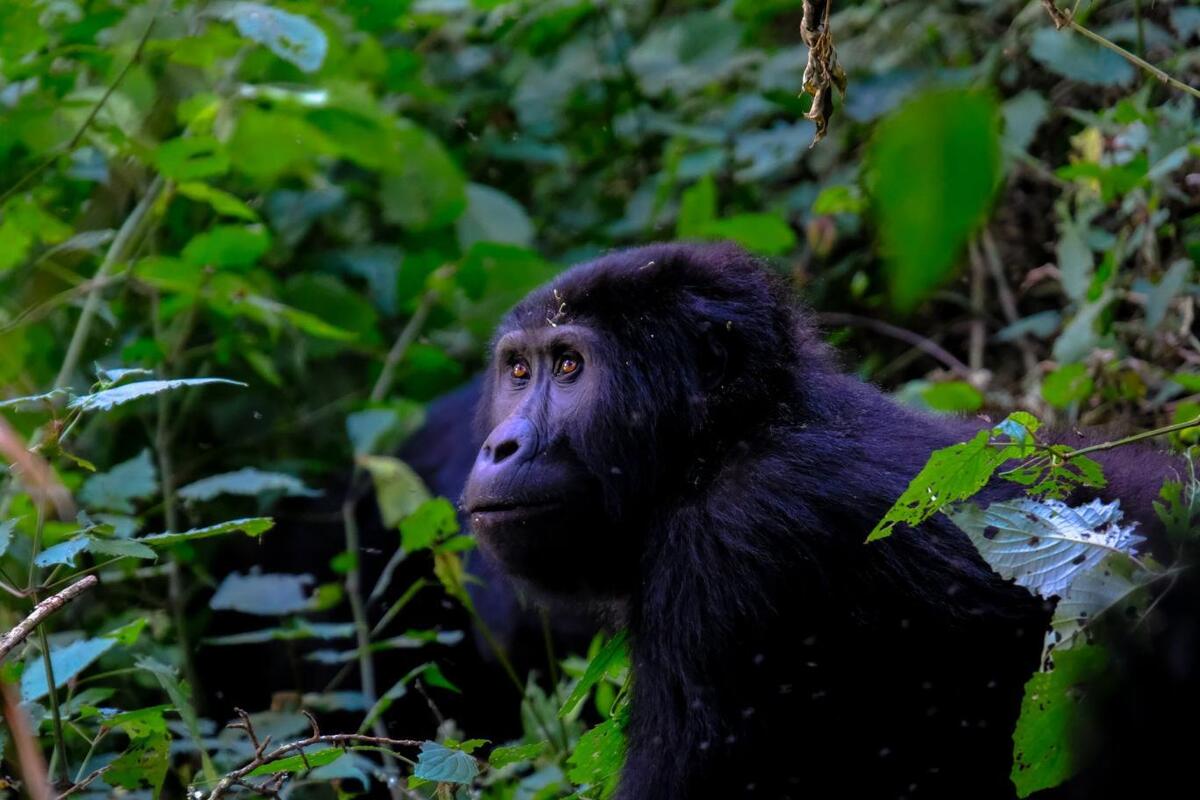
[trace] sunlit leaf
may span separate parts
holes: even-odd
[[[194,378],[186,379],[147,381],[133,383],[75,398],[68,404],[69,408],[85,411],[106,411],[123,404],[145,397],[167,391],[196,386],[215,384],[222,384],[243,387],[248,385],[241,382],[218,378]]]
[[[1001,575],[1043,597],[1061,596],[1076,577],[1095,568],[1107,556],[1114,553],[1133,554],[1144,538],[1135,534],[1136,523],[1122,524],[1123,514],[1118,500],[1107,504],[1098,499],[1076,508],[1060,501],[1021,499],[993,502],[985,508],[967,502],[944,511],[970,538],[989,565]]]
[[[252,517],[233,520],[205,527],[193,529],[181,533],[169,532],[148,535],[135,540],[153,547],[168,546],[187,541],[192,541],[241,532],[252,537],[257,537],[274,526],[274,522],[271,518],[261,517]]]
[[[220,7],[217,12],[220,17],[233,22],[242,35],[264,45],[281,58],[292,63],[305,72],[315,72],[324,60],[328,47],[326,36],[320,28],[305,17],[261,3],[253,2],[233,2]]]
[[[51,649],[51,663],[56,686],[60,688],[88,667],[117,644],[117,639],[103,637],[83,639],[64,646]],[[39,658],[28,665],[21,677],[21,697],[24,702],[35,701],[45,696],[49,691],[45,671]]]

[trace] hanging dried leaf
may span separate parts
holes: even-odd
[[[812,105],[805,117],[813,121],[817,127],[810,147],[815,146],[826,134],[833,109],[832,87],[836,87],[844,99],[847,85],[847,75],[838,60],[829,23],[832,0],[822,2],[804,1],[801,28],[802,39],[809,49],[807,62],[803,77],[803,90],[813,96]]]

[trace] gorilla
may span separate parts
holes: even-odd
[[[1025,682],[1037,668],[1049,610],[1043,602],[992,572],[966,536],[942,515],[869,546],[864,539],[935,449],[969,439],[984,422],[927,415],[898,406],[877,389],[844,372],[787,285],[742,250],[730,245],[663,244],[616,252],[570,269],[520,302],[500,324],[481,386],[475,441],[481,441],[460,501],[484,552],[525,591],[549,605],[585,608],[630,631],[633,675],[627,756],[617,795],[624,800],[693,800],[697,798],[906,797],[1011,798],[1012,736]],[[1161,528],[1151,507],[1161,482],[1176,472],[1176,461],[1152,449],[1098,452],[1109,482],[1107,490],[1152,539]],[[999,480],[982,493],[984,502],[1016,495],[1022,487]]]

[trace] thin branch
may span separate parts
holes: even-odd
[[[1195,427],[1200,427],[1200,415],[1188,421],[1178,423],[1128,436],[1120,439],[1089,446],[1065,453],[1059,456],[1064,459],[1069,459],[1094,452],[1104,451],[1144,440]]]
[[[819,324],[827,326],[844,326],[859,327],[897,339],[911,345],[939,361],[947,368],[960,377],[968,380],[971,376],[971,369],[955,356],[936,343],[916,333],[883,321],[848,313],[834,312],[820,312],[817,316]]]
[[[382,401],[387,395],[393,383],[395,370],[423,327],[431,311],[436,298],[434,292],[427,292],[399,335],[386,357],[379,376],[369,396],[369,400],[374,403]]]
[[[99,768],[93,771],[81,780],[74,784],[57,796],[56,800],[63,800],[87,788],[93,782],[110,769],[111,764]]]
[[[222,778],[208,795],[207,800],[217,800],[227,794],[231,788],[238,786],[262,792],[264,787],[250,785],[243,780],[257,768],[280,760],[293,753],[299,754],[308,763],[304,749],[320,744],[345,747],[352,745],[367,745],[390,749],[402,747],[419,747],[424,743],[420,740],[400,739],[360,734],[322,734],[315,718],[309,712],[304,712],[308,718],[312,729],[310,736],[269,750],[270,736],[259,741],[249,715],[241,709],[235,709],[240,719],[226,727],[244,730],[255,749],[255,755],[250,761]]]
[[[101,288],[109,274],[126,256],[131,245],[141,231],[151,208],[167,184],[161,176],[156,176],[147,189],[146,193],[123,223],[92,280],[94,285],[86,298],[80,318],[75,328],[53,388],[64,388],[74,371],[88,337],[92,322],[99,308]]]
[[[1152,75],[1160,81],[1200,99],[1200,90],[1180,81],[1144,59],[1074,21],[1074,12],[1068,12],[1057,7],[1053,0],[1042,0],[1042,4],[1057,29],[1069,28],[1099,45],[1116,53],[1131,63]]]
[[[56,594],[37,604],[26,618],[15,627],[0,637],[0,660],[7,656],[9,652],[31,634],[38,625],[65,605],[98,583],[96,576],[89,575]]]

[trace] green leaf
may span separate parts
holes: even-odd
[[[0,521],[0,557],[3,557],[11,544],[18,520],[14,519]]]
[[[628,632],[623,630],[612,637],[604,647],[590,662],[585,672],[559,710],[558,714],[561,719],[571,715],[586,698],[593,687],[612,671],[629,667]]]
[[[1026,684],[1019,719],[1013,735],[1014,755],[1011,778],[1019,797],[1024,798],[1037,791],[1057,786],[1074,774],[1077,766],[1070,747],[1078,725],[1078,712],[1090,689],[1104,677],[1109,657],[1104,649],[1093,646],[1083,646],[1060,653],[1053,671],[1035,673]]]
[[[208,501],[222,495],[257,496],[267,494],[292,497],[313,497],[320,496],[321,492],[308,488],[300,479],[287,474],[261,471],[254,468],[244,468],[240,470],[212,476],[198,480],[179,489],[177,495],[184,500],[192,502]]]
[[[1078,363],[1064,366],[1047,375],[1043,382],[1041,391],[1044,399],[1051,405],[1057,408],[1064,409],[1077,402],[1087,399],[1093,391],[1094,384],[1086,366]]]
[[[375,486],[377,499],[384,525],[389,528],[396,527],[402,520],[415,512],[423,504],[432,499],[431,494],[419,476],[404,462],[396,458],[381,456],[361,456],[358,460],[359,465],[366,469],[371,476]]]
[[[402,546],[408,552],[427,549],[443,538],[458,532],[459,528],[457,513],[454,507],[447,499],[438,497],[424,502],[411,513],[402,519],[399,524]]]
[[[1048,116],[1049,102],[1035,90],[1028,89],[1005,101],[1002,108],[1004,122],[1003,147],[1006,154],[1018,154],[1026,152],[1039,128]]]
[[[302,171],[318,157],[336,152],[336,147],[317,129],[302,119],[280,111],[267,111],[254,106],[242,107],[232,138],[228,145],[228,152],[235,168],[259,182],[268,183],[286,173]]]
[[[541,741],[531,744],[498,747],[494,748],[489,756],[489,765],[494,769],[500,769],[511,764],[534,760],[550,749],[547,741]]]
[[[43,568],[55,565],[74,567],[79,554],[86,551],[95,554],[116,557],[130,557],[146,559],[154,559],[158,556],[153,550],[136,540],[120,539],[107,539],[85,534],[67,541],[59,543],[44,550],[33,560],[36,565]]]
[[[170,139],[159,145],[153,156],[155,165],[160,173],[165,177],[178,182],[191,181],[221,175],[228,171],[230,162],[221,145],[213,136],[196,136]]]
[[[135,512],[133,501],[150,499],[158,493],[157,473],[149,449],[144,449],[135,457],[117,465],[107,472],[91,476],[84,483],[79,494],[80,501],[88,508],[94,510],[106,510],[129,514]]]
[[[1147,598],[1145,588],[1155,576],[1139,567],[1129,558],[1121,554],[1110,554],[1094,567],[1078,575],[1056,603],[1044,644],[1042,661],[1043,669],[1047,669],[1062,651],[1078,645],[1084,639],[1090,640],[1091,626],[1111,611],[1120,611],[1130,618],[1145,610]]]
[[[739,214],[709,222],[698,233],[704,238],[734,241],[751,251],[772,256],[782,255],[792,250],[796,243],[796,236],[790,225],[780,216],[764,213]]]
[[[1145,325],[1147,330],[1152,331],[1158,328],[1165,318],[1169,305],[1186,287],[1193,270],[1193,262],[1187,258],[1174,261],[1157,284],[1154,284],[1147,294],[1146,302]]]
[[[421,747],[417,765],[413,773],[415,777],[432,782],[445,783],[470,784],[478,774],[478,764],[472,756],[460,750],[449,748],[436,742],[426,741]]]
[[[57,689],[64,686],[117,644],[114,638],[99,637],[97,638],[79,640],[58,648],[52,648],[50,659]],[[40,660],[29,664],[21,676],[21,697],[23,702],[35,701],[45,696],[49,692],[45,669]]]
[[[208,605],[215,610],[229,610],[258,615],[279,615],[309,610],[313,604],[308,590],[314,582],[312,575],[282,574],[270,573],[245,575],[235,572],[226,576],[210,600]]]
[[[234,217],[250,222],[257,223],[261,221],[259,215],[244,202],[234,195],[203,183],[193,182],[179,184],[175,189],[179,194],[195,201],[209,204],[219,215]]]
[[[1061,363],[1071,363],[1084,360],[1094,348],[1099,338],[1095,325],[1105,310],[1117,296],[1111,288],[1106,288],[1098,299],[1084,305],[1066,326],[1054,343],[1052,353],[1055,360]]]
[[[1078,576],[1095,568],[1112,553],[1134,554],[1136,546],[1145,539],[1133,533],[1137,523],[1122,525],[1123,514],[1118,501],[1106,504],[1097,499],[1075,508],[1058,501],[1021,498],[1015,500],[995,502],[984,508],[968,502],[945,510],[946,515],[967,534],[985,560],[1000,575],[1044,598],[1062,595]]]
[[[1058,265],[1062,280],[1063,288],[1069,298],[1076,302],[1082,302],[1086,299],[1092,280],[1094,268],[1094,257],[1084,238],[1084,226],[1082,222],[1065,219],[1060,227],[1060,236],[1056,248]]]
[[[240,532],[252,537],[257,537],[274,526],[274,520],[266,517],[254,517],[237,519],[205,527],[193,529],[181,533],[169,532],[148,535],[135,540],[153,547],[170,546],[181,542],[198,540]]]
[[[716,218],[717,208],[716,184],[711,175],[705,175],[682,194],[677,222],[676,237],[684,239],[702,237],[704,228]]]
[[[993,429],[982,430],[969,441],[933,451],[925,465],[868,536],[868,543],[889,536],[896,524],[919,525],[945,506],[971,497],[984,487],[999,467],[1010,459],[1029,454],[1031,437],[1040,423],[1030,415],[1017,411]],[[994,437],[1006,437],[1011,443],[1005,446],[994,446],[989,443]]]
[[[476,242],[484,241],[510,244],[528,248],[533,242],[535,231],[526,211],[515,199],[499,190],[482,184],[471,183],[466,188],[467,207],[465,211],[456,222],[456,232],[461,249],[465,252]]]
[[[185,261],[198,266],[208,266],[220,268],[243,268],[253,265],[270,249],[271,239],[267,229],[261,225],[241,226],[219,225],[195,236],[183,247],[182,254]]]
[[[324,33],[318,26],[305,17],[257,2],[235,2],[219,9],[217,13],[220,18],[233,22],[241,35],[265,46],[281,58],[293,64],[304,72],[313,72],[320,68],[328,49],[328,42]]]
[[[325,747],[325,749],[306,751],[305,756],[298,755],[286,757],[257,767],[248,774],[252,776],[270,775],[283,772],[296,773],[302,772],[332,763],[342,757],[346,751],[339,748]]]
[[[950,278],[969,236],[984,222],[1000,177],[999,140],[999,110],[991,95],[956,89],[935,91],[921,95],[879,123],[867,152],[868,182],[886,261],[886,272],[892,304],[900,311],[910,311]]]
[[[589,730],[581,736],[568,761],[569,766],[568,777],[575,783],[598,787],[600,799],[610,797],[615,789],[617,780],[624,763],[626,742],[624,731],[628,718],[628,707],[626,706],[611,718]]]
[[[950,381],[931,385],[920,394],[931,409],[942,412],[957,413],[978,411],[982,406],[984,397],[975,387],[964,381]]]
[[[145,397],[168,391],[195,386],[215,384],[231,385],[245,388],[247,384],[241,382],[218,378],[194,378],[188,379],[145,381],[133,383],[75,398],[68,404],[68,408],[84,411],[107,411],[117,406]]]
[[[859,214],[866,210],[867,206],[866,200],[856,186],[844,185],[835,185],[824,188],[813,202],[812,210],[814,214],[830,215],[835,214]]]
[[[401,157],[400,162],[383,175],[379,198],[385,220],[416,232],[450,224],[461,214],[467,203],[466,182],[460,170],[438,140],[425,130],[404,120],[398,127],[395,136]]]
[[[219,780],[219,775],[205,747],[199,720],[191,700],[191,690],[186,683],[180,681],[173,668],[149,657],[142,657],[135,663],[139,668],[148,671],[155,678],[166,693],[183,721],[196,751],[200,753],[203,774],[207,782],[214,783]]]
[[[1034,59],[1061,76],[1084,83],[1109,86],[1129,83],[1136,76],[1133,67],[1120,55],[1089,41],[1069,30],[1058,30],[1051,26],[1038,28],[1033,34],[1029,50]]]
[[[134,791],[144,784],[150,785],[151,796],[158,797],[169,766],[171,737],[164,731],[143,737],[133,738],[128,749],[112,761],[104,773],[104,781],[110,785]]]

